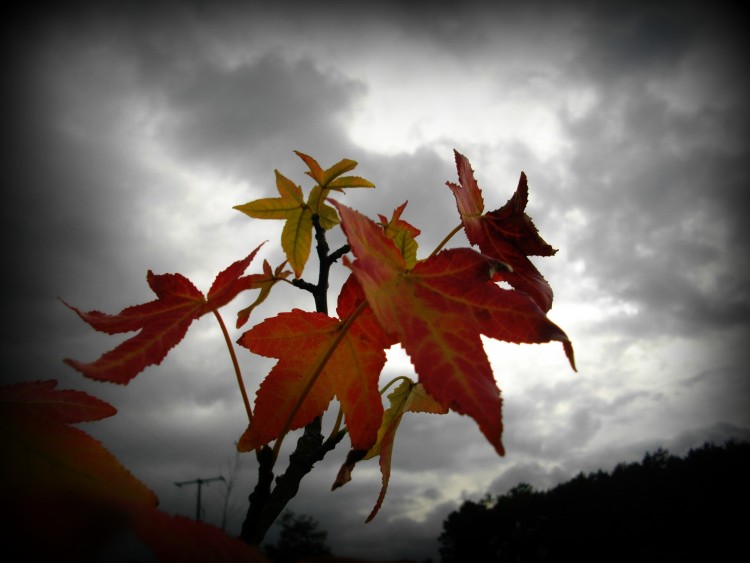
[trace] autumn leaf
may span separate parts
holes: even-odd
[[[339,224],[339,219],[335,210],[325,202],[325,198],[330,191],[317,185],[311,190],[308,200],[308,206],[312,214],[317,216],[321,227],[327,231]]]
[[[123,505],[141,504],[153,509],[158,501],[153,492],[126,469],[101,443],[71,424],[98,420],[112,415],[117,411],[105,402],[81,391],[56,389],[57,381],[49,380],[26,382],[0,387],[0,441],[3,445],[3,461],[0,465],[0,495],[7,518],[3,521],[3,554],[6,560],[44,560],[75,561],[92,560],[106,542],[129,519]]]
[[[0,490],[6,511],[14,516],[5,523],[3,554],[23,560],[85,561],[102,559],[103,553],[113,550],[113,543],[125,529],[131,528],[162,562],[202,561],[261,562],[265,560],[256,550],[210,526],[166,514],[157,510],[158,499],[148,487],[135,477],[98,441],[82,430],[69,424],[100,420],[116,413],[115,409],[106,402],[78,390],[59,390],[55,380],[26,382],[0,387],[0,439],[3,444],[4,461],[0,466]]]
[[[239,446],[240,451],[249,451],[278,438],[287,424],[291,430],[301,427],[325,411],[335,395],[341,402],[352,442],[360,449],[368,450],[374,441],[383,411],[377,386],[378,378],[385,361],[384,351],[395,342],[394,338],[386,334],[368,306],[360,307],[365,301],[364,292],[353,274],[346,280],[340,292],[337,305],[338,320],[323,314],[294,310],[266,320],[243,334],[238,343],[257,354],[280,359],[258,389],[254,419],[240,439]],[[343,325],[350,318],[354,318],[335,351],[327,361],[324,369],[312,385],[311,378],[340,333]],[[294,418],[290,420],[299,397],[306,392],[306,396]]]
[[[237,315],[236,328],[242,327],[248,320],[253,310],[264,302],[270,294],[271,290],[276,283],[287,277],[291,272],[283,270],[286,263],[285,261],[273,271],[268,261],[264,261],[262,274],[252,274],[248,276],[249,280],[249,289],[258,289],[260,290],[254,302],[249,306],[239,311]]]
[[[347,319],[357,312],[356,323],[352,326],[353,334],[363,336],[373,343],[373,345],[384,350],[389,348],[398,341],[395,335],[387,333],[379,323],[372,310],[367,304],[364,292],[355,275],[351,274],[345,281],[340,291],[337,302],[337,313],[340,319]],[[359,310],[363,302],[365,306]]]
[[[349,159],[344,159],[340,161],[324,171],[315,159],[299,151],[294,151],[308,166],[309,170],[306,174],[313,178],[321,188],[342,191],[342,188],[352,188],[357,187],[372,188],[376,187],[371,182],[361,177],[351,176],[339,177],[343,174],[353,169],[357,166],[357,162]]]
[[[368,450],[375,441],[383,410],[378,390],[378,377],[386,360],[384,349],[390,345],[382,330],[373,334],[372,319],[366,314],[360,316],[352,307],[356,301],[356,288],[352,286],[339,306],[339,313],[345,313],[344,319],[357,313],[358,316],[343,334],[344,322],[321,313],[308,312],[296,309],[265,320],[242,335],[237,342],[256,354],[280,359],[258,388],[253,420],[240,439],[238,447],[240,451],[252,450],[280,437],[287,431],[302,427],[325,412],[334,396],[341,402],[353,448]]]
[[[96,440],[83,431],[68,424],[96,420],[113,415],[117,411],[108,404],[81,391],[55,389],[57,381],[51,380],[20,383],[0,388],[0,429],[5,461],[2,465],[2,481],[20,489],[28,489],[39,493],[64,493],[85,498],[137,502],[155,506],[157,502],[156,495],[121,465],[117,459]]]
[[[98,420],[112,416],[118,411],[107,403],[82,391],[74,390],[62,390],[56,389],[57,384],[55,380],[26,382],[0,387],[0,406],[6,417],[13,414],[35,420],[56,424],[71,424]]]
[[[405,260],[407,267],[411,268],[416,264],[418,245],[415,239],[421,231],[400,217],[408,203],[406,202],[395,209],[389,221],[384,215],[379,215],[380,221],[386,235],[397,246]]]
[[[268,559],[261,555],[255,546],[251,546],[239,539],[231,537],[218,528],[177,515],[166,514],[162,511],[139,508],[134,511],[133,527],[139,539],[151,549],[159,561],[167,563],[201,563],[206,562],[245,563],[271,563]]]
[[[378,321],[387,332],[396,335],[410,358],[427,393],[445,407],[474,418],[483,433],[500,455],[504,453],[502,438],[501,397],[479,335],[516,343],[540,343],[555,340],[562,342],[570,363],[574,366],[572,346],[564,332],[547,318],[538,306],[525,293],[501,288],[490,280],[493,272],[499,266],[497,262],[470,249],[445,250],[408,269],[402,254],[376,224],[365,216],[337,202],[333,202],[339,213],[348,241],[357,260],[350,264]]]
[[[377,501],[366,522],[370,522],[377,514],[385,497],[389,482],[393,446],[396,433],[404,413],[409,412],[422,412],[438,414],[446,414],[448,410],[428,395],[421,384],[416,383],[404,377],[402,382],[388,396],[390,406],[384,413],[376,444],[363,456],[355,450],[350,453],[340,470],[332,488],[336,489],[349,481],[355,464],[361,459],[367,460],[379,455],[382,478],[382,486]]]
[[[287,259],[297,278],[300,277],[309,256],[312,238],[312,213],[305,200],[301,187],[296,184],[276,170],[276,183],[280,198],[264,198],[233,207],[253,218],[266,219],[283,219],[285,223],[282,232],[281,243]]]
[[[154,301],[126,308],[116,315],[110,315],[95,311],[85,312],[65,303],[70,308],[97,331],[112,334],[141,331],[91,363],[85,363],[67,358],[64,362],[92,379],[125,384],[148,366],[161,363],[171,349],[183,339],[191,323],[205,314],[217,310],[228,303],[242,291],[252,288],[255,281],[249,276],[242,276],[260,247],[246,257],[234,263],[217,276],[210,289],[207,298],[185,277],[180,274],[166,274],[156,275],[149,271],[147,275],[148,284],[157,297]]]
[[[516,289],[528,293],[545,313],[550,310],[554,294],[549,284],[530,261],[527,256],[552,256],[557,252],[542,239],[530,217],[524,212],[528,201],[528,188],[526,175],[522,172],[516,192],[502,208],[484,214],[484,201],[470,164],[467,158],[454,150],[459,180],[459,184],[446,182],[455,197],[466,235],[471,244],[478,246],[483,253],[510,266],[511,270],[502,273],[500,277]]]
[[[287,259],[294,272],[296,278],[300,277],[309,258],[313,234],[313,215],[318,216],[320,226],[327,231],[338,224],[338,218],[334,209],[325,202],[330,190],[341,191],[345,188],[364,187],[375,187],[372,183],[362,178],[352,176],[340,177],[344,173],[356,167],[357,163],[346,158],[326,170],[322,169],[315,159],[298,151],[294,152],[306,163],[309,169],[306,173],[317,182],[305,200],[301,187],[275,170],[277,190],[280,197],[259,199],[233,207],[251,217],[262,219],[283,219],[285,223],[282,232],[281,243]]]

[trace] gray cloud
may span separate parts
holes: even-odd
[[[231,211],[231,205],[273,194],[273,168],[309,188],[293,149],[305,150],[326,166],[345,156],[361,161],[358,172],[378,184],[376,191],[352,191],[339,199],[374,216],[409,200],[404,217],[422,229],[420,253],[424,257],[458,221],[454,201],[444,182],[456,179],[450,149],[454,146],[473,160],[489,209],[500,207],[511,194],[521,168],[530,176],[533,220],[561,255],[537,263],[556,289],[556,307],[625,303],[638,311],[630,316],[570,317],[583,371],[560,380],[542,350],[532,366],[521,360],[499,361],[505,394],[506,458],[498,459],[471,419],[459,416],[407,415],[396,439],[391,489],[377,521],[360,527],[377,496],[381,479],[374,460],[356,468],[353,481],[334,494],[328,490],[347,448],[343,447],[315,469],[290,508],[318,517],[338,552],[373,557],[424,556],[432,551],[443,518],[464,498],[505,491],[521,480],[546,488],[582,470],[605,469],[662,445],[679,452],[704,440],[747,435],[741,405],[747,401],[746,363],[748,240],[744,227],[747,143],[746,93],[737,30],[715,10],[685,10],[677,2],[636,10],[613,4],[546,9],[437,4],[393,3],[359,11],[345,5],[336,17],[273,4],[259,11],[196,2],[134,11],[124,3],[114,10],[84,8],[25,19],[6,38],[12,58],[5,105],[11,115],[4,173],[3,239],[10,242],[4,286],[4,357],[9,379],[56,376],[68,387],[81,387],[116,404],[119,416],[88,428],[156,490],[166,510],[192,515],[194,496],[173,486],[173,481],[213,476],[229,458],[245,420],[224,351],[209,322],[200,321],[162,366],[147,370],[125,388],[84,381],[59,362],[64,355],[90,360],[114,345],[112,339],[93,334],[54,298],[59,295],[79,306],[113,311],[152,298],[143,280],[146,269],[188,272],[209,281],[219,269],[277,232]],[[466,137],[449,132],[409,153],[379,154],[361,147],[345,127],[374,90],[369,78],[396,60],[434,71],[430,96],[461,121]],[[459,93],[487,87],[497,99],[551,99],[549,110],[559,121],[563,148],[551,158],[536,148],[534,128],[506,139],[509,123],[497,120],[498,140],[471,139],[477,123],[465,118]],[[291,305],[310,308],[309,299],[283,288],[254,320]],[[243,456],[242,478],[236,489],[235,527],[254,476],[253,456]],[[251,392],[274,362],[242,356]],[[455,64],[465,65],[465,81],[448,82],[447,77]],[[420,110],[398,100],[392,109]],[[689,359],[692,371],[674,374]],[[275,265],[281,254],[264,248]],[[571,275],[571,264],[580,262],[583,270]],[[333,287],[347,274],[340,269]]]
[[[681,11],[676,15],[659,8],[591,22],[593,31],[575,63],[583,80],[595,82],[600,93],[598,105],[583,119],[569,121],[568,128],[577,148],[573,164],[578,200],[591,222],[578,233],[573,245],[599,279],[606,282],[611,291],[649,312],[634,319],[633,329],[663,332],[700,331],[733,323],[745,326],[749,302],[746,287],[748,244],[742,218],[746,203],[740,189],[750,181],[736,160],[748,150],[747,116],[740,106],[748,85],[739,80],[738,33],[734,26],[719,27],[722,19],[717,11],[710,14]],[[615,259],[601,260],[607,254]]]

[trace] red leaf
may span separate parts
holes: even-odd
[[[254,302],[249,306],[239,311],[237,315],[236,328],[242,327],[248,320],[253,310],[265,301],[270,294],[272,287],[279,281],[288,277],[293,272],[287,271],[283,271],[283,267],[287,264],[284,262],[275,269],[273,272],[268,261],[264,261],[263,268],[263,274],[252,274],[248,276],[250,289],[258,289],[260,290]]]
[[[0,402],[5,413],[15,412],[39,421],[45,421],[51,423],[68,424],[99,420],[115,415],[117,410],[107,403],[82,391],[72,390],[56,390],[57,381],[53,380],[26,382],[0,387]]]
[[[252,423],[241,437],[238,448],[242,451],[249,451],[280,437],[285,431],[302,427],[324,412],[335,395],[340,400],[353,446],[357,449],[368,449],[375,441],[383,410],[378,390],[378,377],[386,360],[382,342],[367,334],[367,316],[355,320],[315,380],[313,376],[340,333],[343,322],[323,314],[294,310],[268,319],[243,334],[238,343],[257,354],[280,359],[258,389]],[[305,398],[298,407],[300,397]]]
[[[114,414],[114,407],[81,391],[56,389],[56,381],[35,381],[0,387],[0,439],[3,444],[3,462],[0,466],[0,493],[6,513],[13,515],[2,522],[5,527],[3,554],[11,560],[102,561],[116,549],[119,557],[125,556],[117,542],[127,528],[134,529],[140,538],[162,561],[179,563],[194,561],[261,562],[266,561],[256,550],[210,526],[160,512],[156,508],[158,501],[153,492],[121,465],[119,461],[95,439],[69,423],[97,420]]]
[[[503,207],[495,211],[484,213],[484,202],[470,164],[466,157],[454,150],[460,185],[447,182],[455,197],[467,237],[472,244],[478,246],[483,253],[510,266],[512,271],[503,273],[501,277],[513,287],[530,295],[544,312],[548,312],[552,305],[553,293],[551,287],[527,257],[532,255],[543,256],[553,256],[556,251],[540,237],[531,219],[525,213],[528,197],[527,178],[522,171],[516,192]]]
[[[205,314],[217,310],[228,303],[242,291],[252,287],[253,281],[250,276],[241,277],[259,249],[260,245],[247,257],[232,264],[218,275],[212,285],[207,298],[186,278],[180,274],[168,274],[156,275],[149,271],[147,277],[148,284],[157,297],[154,301],[126,308],[117,315],[108,315],[97,311],[83,312],[65,303],[97,331],[113,334],[141,330],[138,334],[130,338],[92,363],[85,363],[69,359],[64,360],[67,364],[93,379],[125,384],[148,366],[161,363],[171,349],[183,339],[191,323]]]
[[[133,526],[137,535],[153,552],[159,561],[167,563],[192,563],[215,562],[238,563],[271,563],[256,550],[239,539],[230,537],[218,528],[180,516],[175,516],[144,507],[138,507],[134,512]]]
[[[102,418],[115,413],[114,408],[102,401],[79,391],[54,389],[56,381],[42,381],[8,386],[0,391],[0,432],[6,463],[2,464],[0,479],[3,483],[12,483],[14,488],[52,494],[65,493],[92,499],[108,499],[112,501],[129,501],[157,505],[156,497],[148,488],[125,469],[114,456],[97,441],[84,432],[67,424],[69,423]]]
[[[554,340],[561,341],[573,366],[572,348],[565,333],[551,321],[525,293],[503,289],[490,281],[497,262],[470,249],[445,250],[419,263],[409,271],[399,251],[374,222],[344,205],[334,202],[339,212],[348,241],[357,260],[351,266],[380,325],[390,333],[396,335],[412,361],[426,391],[443,406],[472,417],[499,454],[503,455],[501,409],[502,401],[479,335],[517,343],[539,343]]]

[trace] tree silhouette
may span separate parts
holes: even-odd
[[[646,454],[641,463],[618,464],[611,474],[600,471],[586,475],[580,474],[571,480],[545,492],[537,491],[524,482],[500,497],[487,496],[480,502],[467,501],[444,521],[440,552],[444,563],[463,561],[490,562],[496,561],[523,562],[574,560],[579,561],[668,561],[725,560],[744,549],[747,521],[742,516],[750,499],[750,444],[730,442],[720,447],[707,444],[679,459],[662,449]]]
[[[309,515],[297,515],[289,510],[285,510],[276,523],[282,527],[278,540],[275,544],[266,544],[264,550],[266,554],[275,563],[293,563],[303,558],[331,554],[330,547],[326,544],[327,532],[318,529],[319,523]]]

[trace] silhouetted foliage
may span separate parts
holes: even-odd
[[[467,501],[444,521],[440,552],[444,563],[471,561],[475,562],[610,561],[709,561],[732,560],[736,554],[746,551],[747,507],[750,500],[750,443],[729,442],[721,447],[707,444],[689,452],[683,460],[662,449],[646,454],[641,463],[618,464],[611,474],[602,471],[578,476],[546,492],[536,491],[524,482],[500,497],[487,496],[479,502]]]
[[[327,532],[318,529],[319,522],[307,515],[297,515],[291,511],[287,510],[280,517],[276,523],[282,527],[277,543],[264,545],[264,553],[275,563],[293,563],[304,558],[331,554],[330,547],[326,544]]]

